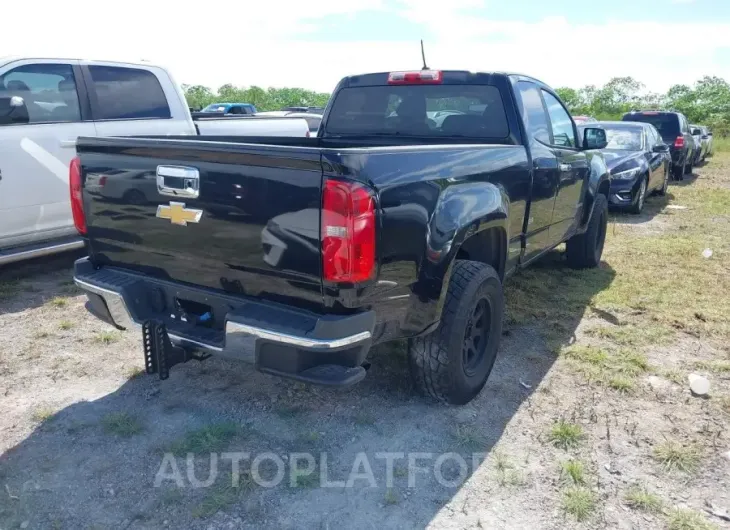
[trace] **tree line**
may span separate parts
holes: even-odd
[[[279,110],[284,107],[291,106],[311,106],[324,107],[329,99],[330,94],[317,92],[300,88],[270,88],[266,89],[256,86],[245,88],[237,87],[230,84],[225,84],[214,93],[210,88],[200,85],[182,85],[189,107],[198,110],[203,108],[212,103],[221,102],[229,102],[248,103],[254,105],[258,111],[264,111]]]
[[[557,88],[557,92],[574,115],[589,115],[601,120],[620,120],[623,113],[633,110],[646,109],[679,111],[686,115],[690,122],[710,126],[716,135],[730,136],[730,84],[722,78],[714,76],[705,76],[692,85],[675,84],[665,94],[644,92],[644,84],[631,77],[615,77],[601,87],[590,85],[577,89],[567,87]],[[215,92],[203,85],[182,85],[190,108],[200,109],[214,102],[243,102],[253,104],[260,111],[277,110],[287,106],[325,106],[331,95],[300,88],[263,88],[256,86],[245,88],[226,83]]]
[[[616,77],[601,87],[591,85],[578,89],[563,87],[555,90],[574,115],[589,115],[601,120],[619,120],[626,111],[646,109],[679,111],[686,115],[690,123],[709,126],[715,135],[730,136],[730,84],[722,78],[714,76],[705,76],[692,85],[675,84],[664,94],[645,92],[643,84],[631,77]]]

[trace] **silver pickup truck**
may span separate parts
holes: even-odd
[[[276,117],[214,117],[193,119],[181,88],[166,69],[146,63],[130,63],[38,58],[0,58],[0,265],[11,262],[82,247],[83,243],[74,229],[68,190],[69,165],[75,154],[76,139],[80,136],[91,137],[145,135],[267,136],[307,137],[311,134],[304,118]],[[125,189],[110,180],[108,188],[101,182],[99,193],[109,198],[132,202],[144,200],[144,187]]]

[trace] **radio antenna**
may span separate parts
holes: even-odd
[[[426,62],[424,47],[423,41],[422,39],[420,40],[421,52],[422,56],[423,64],[422,70],[428,70],[428,68]]]

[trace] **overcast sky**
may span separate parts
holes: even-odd
[[[717,75],[730,80],[730,0],[312,0],[306,1],[272,0],[253,2],[221,0],[196,3],[128,0],[115,2],[76,0],[25,0],[5,10],[0,38],[0,55],[68,56],[92,59],[148,60],[168,67],[180,83],[207,85],[214,88],[226,83],[267,87],[295,86],[330,92],[342,76],[366,72],[421,68],[418,39],[424,38],[430,68],[517,71],[536,76],[554,87],[600,84],[615,76],[632,76],[644,83],[650,91],[663,91],[675,83],[691,84],[703,75]]]

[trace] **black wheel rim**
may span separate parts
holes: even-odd
[[[465,332],[462,356],[463,368],[466,375],[471,376],[475,374],[484,359],[490,333],[491,325],[491,307],[489,301],[485,298],[480,298],[476,304],[474,310],[468,320]]]

